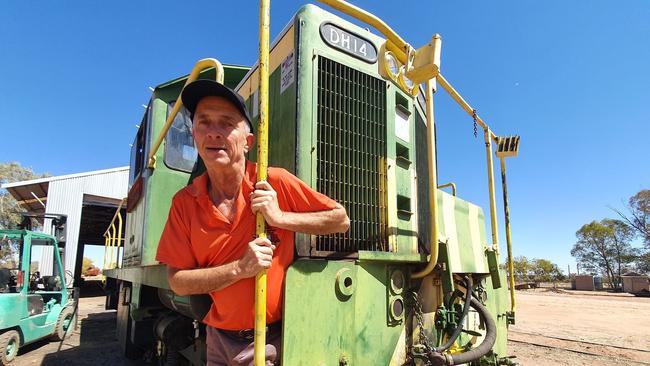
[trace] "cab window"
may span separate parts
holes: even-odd
[[[131,146],[129,178],[129,188],[132,186],[135,180],[141,173],[146,163],[146,151],[147,133],[149,122],[149,112],[150,108],[148,107],[140,125],[135,138]]]
[[[197,153],[191,133],[192,123],[189,113],[185,108],[181,108],[174,120],[167,134],[165,142],[165,157],[164,159],[166,166],[172,169],[181,171],[191,173],[197,158]],[[175,103],[169,103],[167,110],[167,116],[170,115]]]

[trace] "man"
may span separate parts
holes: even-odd
[[[260,271],[267,268],[267,365],[279,360],[280,333],[282,310],[282,289],[286,270],[293,260],[294,248],[294,232],[325,234],[348,231],[349,221],[345,209],[333,200],[315,191],[284,169],[269,168],[268,181],[256,182],[256,165],[246,161],[245,155],[255,144],[251,120],[242,98],[229,88],[210,80],[197,80],[187,85],[181,95],[183,103],[190,112],[193,123],[192,133],[198,152],[206,165],[206,173],[194,180],[192,184],[179,191],[174,197],[166,226],[161,237],[156,259],[168,265],[168,279],[171,289],[179,295],[210,294],[214,303],[203,321],[207,324],[208,365],[252,365],[255,284],[254,277]],[[258,211],[263,215],[271,232],[270,239],[255,238],[255,215]]]

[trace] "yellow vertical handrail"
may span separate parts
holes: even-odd
[[[109,256],[109,269],[115,268],[114,267],[113,260],[114,254],[114,250],[116,243],[117,232],[116,227],[114,221],[111,225],[111,242]]]
[[[429,195],[430,221],[429,226],[431,229],[430,257],[426,267],[420,271],[412,274],[412,278],[421,278],[430,274],[433,270],[437,263],[439,254],[438,209],[437,186],[437,166],[436,147],[434,107],[433,94],[436,89],[436,83],[437,79],[435,77],[425,82],[425,88],[427,132],[427,143],[428,169],[430,173],[428,179],[428,186],[431,190]],[[434,37],[433,41],[435,44],[436,53],[434,57],[434,65],[440,66],[441,45],[442,39],[439,37]]]
[[[181,98],[179,97],[176,102],[163,127],[159,135],[152,146],[148,159],[148,168],[155,169],[156,160],[155,156],[178,112],[183,105]],[[198,61],[195,65],[187,79],[184,85],[184,87],[193,81],[197,79],[201,71],[211,67],[214,67],[216,71],[216,81],[223,84],[224,76],[224,72],[222,64],[217,60],[213,58],[206,58]]]
[[[497,222],[495,190],[492,151],[492,146],[490,137],[491,133],[489,128],[484,131],[484,136],[486,148],[487,163],[488,183],[491,227],[492,241],[492,249],[499,255],[498,238],[498,231]]]
[[[497,141],[497,136],[491,131],[489,127],[476,112],[450,84],[441,73],[437,73],[437,80],[442,88],[448,93],[467,114],[473,117],[474,121],[484,129],[484,138],[486,146],[488,183],[489,197],[491,228],[492,245],[491,249],[499,255],[498,238],[498,232],[496,210],[495,188],[494,186],[493,169],[492,150],[491,141]]]
[[[320,2],[357,19],[373,27],[385,36],[386,36],[389,42],[387,42],[387,49],[396,54],[398,58],[402,63],[406,63],[407,56],[410,45],[406,42],[391,28],[382,20],[374,15],[343,0],[319,0]]]
[[[104,254],[103,269],[107,269],[108,265],[107,264],[108,250],[110,242],[110,241],[109,237],[107,233],[104,234],[105,240],[105,249]]]
[[[514,263],[512,251],[512,247],[510,225],[506,177],[506,170],[505,157],[500,158],[503,198],[505,224],[506,240],[507,246],[508,262],[509,282],[510,288],[511,308],[512,316],[514,316],[516,306],[514,272]]]
[[[108,227],[104,233],[105,240],[104,269],[117,268],[117,257],[119,257],[119,248],[122,242],[123,222],[121,211],[122,208],[126,202],[127,198],[123,198],[120,202],[114,215]],[[118,220],[117,230],[116,228],[116,219]],[[117,256],[116,258],[115,251],[117,251]]]
[[[257,164],[257,181],[265,181],[267,177],[268,157],[268,110],[269,54],[270,0],[260,0],[259,41],[259,110]],[[267,271],[263,270],[255,277],[255,315],[254,348],[254,366],[266,366],[265,350],[266,346],[266,317]],[[264,217],[259,211],[256,216],[256,233],[259,238],[266,238],[265,223]]]
[[[118,238],[115,259],[115,267],[113,268],[117,268],[118,266],[119,260],[118,262],[119,256],[119,250],[121,246],[123,240],[122,235],[123,223],[122,216],[120,211],[119,209],[117,213],[118,223]]]
[[[431,255],[426,267],[420,271],[412,274],[411,277],[416,279],[424,277],[431,273],[437,262],[439,253],[438,224],[437,174],[435,140],[435,126],[433,100],[433,85],[436,81],[430,80],[425,83],[427,130],[427,138],[428,168],[430,173],[428,179],[428,186],[433,188],[429,195],[429,206],[431,214],[430,216],[431,240],[430,247]]]

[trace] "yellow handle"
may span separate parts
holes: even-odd
[[[406,63],[407,59],[407,51],[410,46],[391,28],[382,20],[376,16],[343,0],[320,0],[320,2],[325,4],[348,15],[353,17],[373,27],[388,38],[387,45],[388,49],[393,52],[402,63]]]
[[[160,133],[153,145],[148,158],[148,168],[155,169],[155,165],[156,161],[155,156],[179,110],[183,105],[180,96],[179,96]],[[213,58],[208,58],[197,61],[184,85],[185,86],[198,78],[200,72],[208,68],[213,67],[216,69],[216,81],[223,84],[224,76],[224,72],[222,64],[217,60]]]
[[[431,243],[430,247],[431,253],[429,261],[424,269],[412,274],[411,277],[416,279],[424,277],[431,273],[437,263],[439,252],[438,214],[437,191],[437,176],[435,138],[435,127],[433,97],[433,89],[435,84],[435,80],[430,80],[425,83],[427,130],[428,169],[430,173],[428,179],[428,187],[432,187],[429,198],[430,219],[430,227],[432,228],[431,237]]]
[[[260,23],[259,46],[259,110],[257,164],[257,181],[267,180],[268,154],[268,98],[269,66],[269,44],[270,0],[260,0]],[[265,350],[266,342],[266,298],[267,282],[266,269],[256,275],[255,284],[255,321],[254,344],[254,366],[262,366],[266,364]],[[264,217],[261,213],[257,213],[256,220],[256,235],[261,238],[266,238]]]

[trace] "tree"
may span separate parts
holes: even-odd
[[[21,241],[16,239],[2,238],[0,236],[0,268],[16,269],[19,265],[20,259],[20,247]]]
[[[11,195],[5,189],[0,189],[0,228],[15,228],[21,221],[21,217],[20,213],[25,211]],[[41,175],[34,173],[31,168],[24,168],[17,162],[9,162],[7,163],[0,163],[0,184],[10,183],[27,180],[40,178],[50,176],[46,173]]]
[[[519,282],[551,282],[562,281],[566,278],[557,265],[546,259],[534,259],[530,260],[524,256],[518,256],[513,259],[513,267],[515,280]],[[502,268],[507,269],[507,262]]]
[[[646,245],[650,245],[650,189],[638,191],[638,193],[630,198],[628,202],[628,208],[630,212],[630,217],[623,216],[631,227],[637,231],[644,241]]]
[[[532,266],[532,270],[534,274],[534,278],[535,282],[552,282],[563,281],[566,277],[560,270],[558,266],[550,261],[545,259],[535,259]]]
[[[82,274],[86,275],[85,274],[89,271],[88,270],[94,267],[94,263],[92,259],[85,257],[83,257],[82,262]]]
[[[529,279],[529,275],[531,271],[531,266],[529,260],[524,256],[518,256],[513,259],[513,267],[515,280],[521,282],[527,282]]]
[[[636,264],[636,270],[642,273],[650,273],[650,249],[646,252],[641,254],[637,257]]]
[[[636,261],[637,270],[647,273],[650,272],[650,190],[646,189],[640,191],[629,199],[627,207],[629,214],[628,216],[617,210],[614,210],[619,214],[644,242],[645,246],[645,251],[642,252],[637,256]]]
[[[587,270],[594,272],[600,272],[605,274],[611,287],[615,289],[619,289],[621,271],[624,266],[634,261],[636,254],[630,243],[634,236],[634,230],[621,220],[604,219],[599,222],[595,221],[584,225],[576,232],[577,241],[571,251],[571,255],[574,256],[580,265]]]

